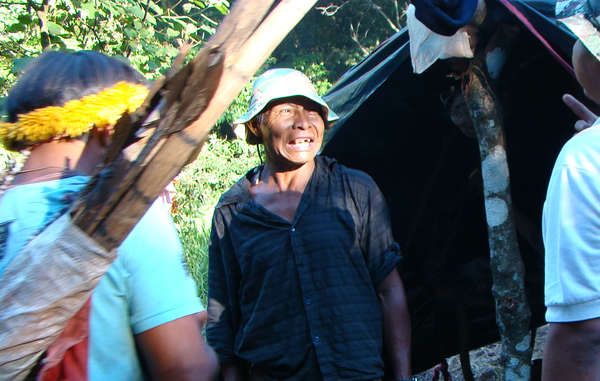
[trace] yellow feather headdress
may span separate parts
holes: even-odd
[[[134,111],[142,104],[149,90],[143,85],[120,82],[112,87],[79,99],[68,101],[62,107],[54,106],[43,107],[24,114],[18,114],[16,123],[0,123],[0,139],[6,147],[10,147],[11,143],[19,142],[25,145],[30,145],[46,141],[50,139],[56,139],[80,136],[95,127],[101,129],[114,124],[122,115],[126,111],[130,113]]]

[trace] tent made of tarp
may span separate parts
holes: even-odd
[[[413,328],[413,371],[419,371],[437,364],[443,358],[499,340],[495,319],[487,233],[478,145],[469,128],[456,119],[456,97],[461,96],[461,78],[450,75],[461,62],[454,60],[439,61],[422,74],[414,74],[411,68],[408,31],[404,29],[390,38],[364,60],[346,73],[326,95],[326,100],[341,117],[329,134],[323,153],[348,166],[364,170],[371,175],[383,191],[391,210],[394,233],[406,257],[401,270],[406,285]],[[581,99],[585,99],[571,73],[557,57],[568,62],[574,37],[554,19],[554,1],[510,1],[488,0],[488,20],[479,33],[490,35],[491,29],[503,24],[512,26],[517,32],[499,78],[494,85],[503,118],[514,211],[520,249],[526,269],[526,291],[532,314],[532,329],[544,324],[543,285],[543,247],[541,237],[541,218],[546,189],[553,163],[562,145],[573,133],[574,115],[562,104],[561,95],[568,91]]]

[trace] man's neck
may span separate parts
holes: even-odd
[[[263,183],[274,192],[289,192],[287,191],[303,193],[304,189],[310,178],[315,168],[315,161],[313,160],[297,168],[291,169],[275,169],[267,162],[260,174],[260,181]]]
[[[267,163],[259,173],[250,189],[251,197],[258,203],[268,210],[292,223],[302,196],[315,167],[314,160],[292,170],[275,170]]]

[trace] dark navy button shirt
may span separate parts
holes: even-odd
[[[292,223],[269,211],[253,200],[249,192],[250,182],[257,169],[251,171],[222,196],[215,211],[209,254],[209,324],[207,328],[208,341],[223,362],[242,361],[248,364],[253,379],[272,380],[371,380],[383,377],[382,343],[382,315],[376,292],[377,285],[400,263],[400,251],[392,236],[389,213],[383,196],[372,179],[365,173],[342,166],[332,159],[318,155],[314,171],[302,196]]]

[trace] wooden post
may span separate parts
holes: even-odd
[[[525,292],[524,275],[525,271],[518,246],[516,228],[513,220],[512,203],[510,192],[510,182],[502,120],[499,114],[494,94],[489,85],[482,60],[474,59],[467,73],[469,77],[464,90],[465,101],[477,136],[481,160],[481,167],[490,254],[490,264],[493,281],[492,292],[495,300],[496,320],[499,330],[502,346],[501,360],[503,365],[503,381],[530,381],[530,364],[532,352],[530,330],[530,311]]]

